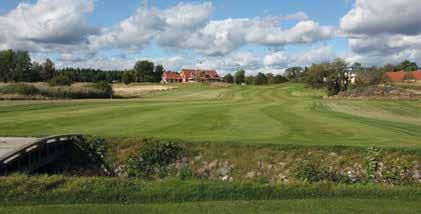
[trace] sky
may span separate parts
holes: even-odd
[[[367,66],[395,63],[408,59],[421,65],[421,0],[296,0],[292,1],[268,0],[216,0],[212,1],[146,0],[31,0],[22,1],[14,0],[0,0],[0,49],[29,50],[34,61],[42,61],[48,58],[53,59],[57,67],[88,67],[108,70],[117,69],[131,69],[137,60],[149,60],[159,64],[163,64],[166,69],[176,71],[182,68],[212,68],[224,73],[232,72],[241,68],[250,73],[264,72],[281,73],[288,67],[309,65],[342,57],[350,63],[359,62]]]

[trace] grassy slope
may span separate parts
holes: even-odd
[[[214,88],[199,85],[183,86],[178,89],[159,94],[147,95],[141,99],[123,100],[24,101],[0,101],[0,136],[39,136],[68,133],[80,133],[104,136],[125,137],[141,136],[180,139],[191,141],[208,141],[250,143],[297,144],[308,145],[334,145],[381,146],[421,148],[421,101],[365,101],[321,100],[322,92],[307,89],[298,84],[257,87],[253,86],[224,88]]]
[[[295,200],[271,201],[236,201],[214,202],[202,202],[158,204],[136,205],[64,205],[21,207],[5,207],[1,209],[0,213],[21,214],[25,213],[42,214],[57,213],[68,214],[113,213],[178,213],[182,214],[187,213],[276,213],[353,213],[361,212],[366,213],[417,213],[421,208],[421,204],[416,201],[386,200],[378,200],[346,199],[317,199]]]

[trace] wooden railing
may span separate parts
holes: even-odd
[[[30,172],[49,163],[54,160],[59,156],[65,153],[70,143],[79,147],[84,140],[82,135],[76,134],[71,135],[62,135],[54,136],[43,138],[32,143],[23,146],[1,157],[0,162],[0,175],[6,175],[11,172],[16,171],[21,171]]]

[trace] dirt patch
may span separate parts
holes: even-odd
[[[176,86],[164,85],[157,85],[137,84],[132,84],[128,85],[122,84],[115,84],[114,83],[113,88],[114,93],[118,96],[127,97],[138,97],[143,95],[146,94],[154,92],[159,92],[171,90],[177,88]]]

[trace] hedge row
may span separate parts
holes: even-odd
[[[51,87],[37,87],[33,85],[29,84],[19,83],[10,84],[0,87],[0,94],[15,94],[27,96],[42,96],[47,98],[60,99],[72,99],[105,98],[110,98],[112,95],[112,90],[111,86],[107,83],[97,83],[89,85],[85,87],[78,88],[74,88],[69,86]]]

